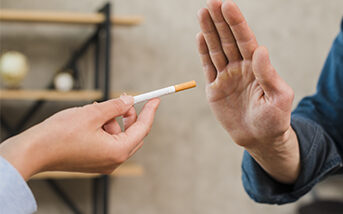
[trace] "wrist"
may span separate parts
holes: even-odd
[[[290,184],[294,183],[298,177],[300,170],[300,152],[297,137],[294,131],[291,126],[282,135],[257,143],[253,146],[250,146],[245,148],[249,153],[264,170],[275,179],[280,182]]]
[[[30,129],[18,135],[12,137],[3,142],[0,146],[0,155],[4,158],[21,174],[25,181],[29,180],[33,175],[37,173],[42,171],[44,167],[43,161],[41,153],[39,153],[39,149],[37,136],[33,136],[30,132]]]

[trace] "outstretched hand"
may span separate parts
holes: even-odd
[[[263,163],[271,160],[264,160],[265,157],[261,158],[263,151],[267,152],[266,147],[283,146],[294,133],[290,125],[290,118],[294,94],[293,91],[277,73],[270,62],[268,51],[265,47],[259,46],[253,33],[236,4],[230,0],[228,0],[224,3],[220,0],[209,0],[207,3],[208,9],[204,8],[199,11],[198,15],[201,31],[197,36],[198,50],[200,54],[206,81],[206,91],[209,104],[215,115],[237,144],[246,148],[254,157],[270,174],[275,175],[267,164]],[[287,182],[292,179],[285,178],[283,181]],[[294,171],[298,170],[297,166]]]
[[[130,96],[123,96],[119,99],[110,100],[100,103],[95,103],[80,107],[72,108],[59,112],[37,125],[16,136],[10,138],[0,145],[0,155],[9,161],[22,175],[27,180],[33,175],[42,171],[53,171],[51,170],[86,172],[103,173],[107,174],[111,172],[135,153],[143,144],[143,139],[149,132],[152,125],[155,113],[159,104],[159,99],[155,99],[146,103],[138,117],[133,106],[133,98]],[[123,115],[124,132],[115,119]]]

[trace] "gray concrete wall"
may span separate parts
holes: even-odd
[[[195,35],[199,30],[196,18],[197,9],[206,5],[204,0],[175,0],[171,1],[149,0],[113,0],[114,6],[113,12],[119,14],[142,14],[145,18],[144,24],[138,27],[130,28],[115,27],[113,31],[112,62],[112,90],[147,91],[180,82],[195,79],[199,85],[196,89],[180,94],[163,98],[152,130],[144,146],[132,159],[143,164],[145,169],[145,176],[138,178],[119,178],[113,180],[110,190],[110,211],[117,214],[132,213],[142,214],[174,213],[277,213],[286,214],[295,213],[296,206],[309,200],[308,196],[294,204],[282,206],[259,205],[249,199],[242,187],[240,165],[243,150],[234,144],[227,133],[218,124],[211,113],[205,99],[203,76],[195,45]],[[296,93],[295,104],[304,96],[314,92],[317,79],[331,44],[338,31],[343,7],[343,1],[337,0],[324,1],[318,0],[290,0],[286,1],[268,0],[237,0],[249,23],[255,32],[259,42],[269,48],[273,63],[282,77],[292,86]],[[2,24],[1,37],[1,49],[15,49],[27,54],[31,63],[30,76],[24,81],[24,88],[43,88],[48,78],[60,67],[70,54],[92,29],[91,27],[37,24]],[[100,0],[66,1],[52,0],[1,0],[1,7],[8,8],[90,12],[101,6],[104,1]],[[30,184],[38,201],[39,209],[38,213],[65,213],[69,212],[43,182],[33,181]],[[90,182],[81,180],[61,182],[83,210],[90,214]],[[44,117],[58,110],[78,103],[64,104],[53,102],[47,105],[31,123],[37,123]],[[342,181],[323,183],[323,195],[342,197]],[[3,108],[14,121],[23,109],[18,107],[29,104],[20,102],[2,102]],[[81,63],[81,68],[87,71],[92,64],[90,56]]]

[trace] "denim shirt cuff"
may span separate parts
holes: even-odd
[[[246,150],[245,150],[242,165],[242,179],[245,190],[252,199],[259,203],[282,204],[293,202],[297,200],[312,189],[315,184],[330,174],[332,174],[342,167],[342,159],[338,152],[334,142],[330,136],[317,124],[313,121],[299,115],[293,115],[292,117],[291,124],[297,135],[300,150],[301,166],[301,170],[298,178],[293,185],[289,185],[278,182],[268,175],[250,155]]]

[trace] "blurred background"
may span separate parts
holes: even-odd
[[[201,65],[196,49],[195,36],[199,29],[196,16],[198,9],[206,5],[205,0],[176,0],[170,1],[148,0],[111,0],[111,15],[139,15],[144,17],[144,22],[138,26],[126,27],[113,25],[111,32],[111,91],[128,91],[143,92],[194,79],[198,84],[197,88],[173,96],[163,97],[153,127],[142,148],[131,160],[142,166],[144,172],[142,176],[124,177],[112,177],[109,188],[109,213],[123,214],[128,213],[152,214],[163,213],[259,213],[263,214],[276,213],[285,214],[296,213],[297,208],[313,199],[308,195],[293,204],[281,206],[263,205],[253,202],[244,191],[241,182],[241,162],[243,150],[234,144],[228,135],[215,119],[207,105],[204,89],[204,82]],[[279,73],[295,91],[294,107],[302,97],[314,93],[318,77],[333,40],[338,33],[343,9],[343,1],[299,0],[278,1],[272,0],[235,0],[245,15],[259,42],[269,48],[272,62]],[[44,89],[55,74],[94,30],[94,25],[73,25],[29,23],[1,22],[1,53],[12,50],[21,52],[26,56],[29,66],[28,74],[21,84],[21,89]],[[92,13],[102,7],[108,1],[98,0],[66,1],[55,0],[1,0],[1,9],[11,9]],[[67,206],[57,197],[44,180],[31,180],[29,183],[38,202],[38,213],[71,213]],[[83,213],[92,213],[91,179],[63,179],[58,182]],[[17,123],[34,101],[7,100],[1,100],[1,113],[11,126]],[[89,103],[76,101],[49,101],[32,117],[25,127],[30,127],[56,112],[69,107]],[[343,180],[334,177],[317,186],[318,193],[324,198],[343,198]],[[78,64],[82,85],[89,87],[94,66],[92,53],[88,51]],[[1,136],[3,141],[8,134],[2,127]]]

